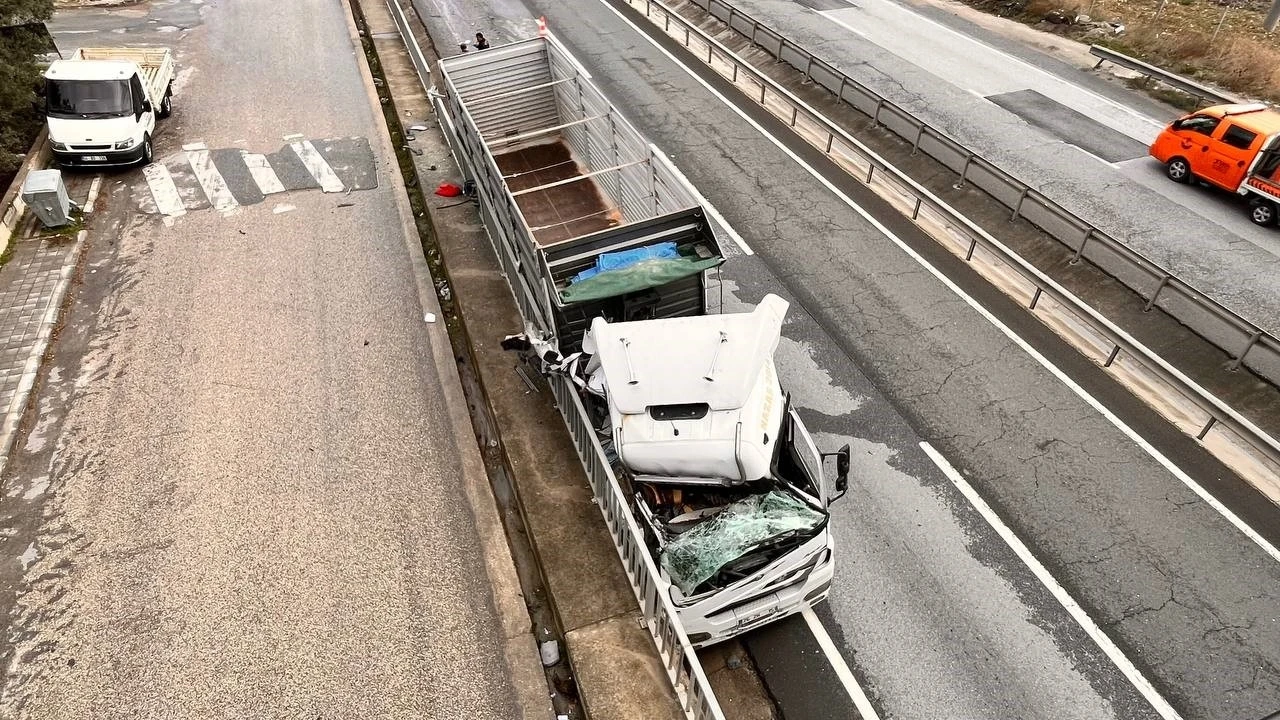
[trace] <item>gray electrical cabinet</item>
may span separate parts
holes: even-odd
[[[70,214],[71,206],[61,173],[58,169],[31,170],[22,186],[22,199],[47,228],[59,227],[68,224],[71,220]]]

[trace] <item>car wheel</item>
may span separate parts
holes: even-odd
[[[141,163],[144,165],[150,164],[153,159],[153,150],[152,141],[149,134],[144,136],[143,141],[143,149]]]
[[[1250,218],[1252,222],[1260,226],[1269,226],[1275,224],[1277,217],[1277,209],[1275,204],[1271,201],[1259,199],[1252,202],[1250,209]]]
[[[158,114],[159,118],[166,118],[171,115],[172,109],[171,93],[166,92],[161,102]]]
[[[1169,178],[1175,182],[1180,183],[1188,183],[1192,178],[1191,169],[1189,163],[1185,158],[1179,157],[1175,157],[1169,161],[1166,167],[1166,173]]]

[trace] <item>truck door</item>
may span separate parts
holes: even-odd
[[[793,431],[792,442],[792,452],[810,478],[819,500],[823,507],[828,506],[830,494],[827,481],[823,470],[821,456],[812,438],[794,408],[789,408],[790,424]]]
[[[154,109],[139,75],[135,73],[130,80],[130,90],[132,98],[134,114],[139,126],[149,133],[154,132],[155,122]]]
[[[1264,139],[1260,135],[1228,120],[1221,123],[1208,150],[1208,169],[1196,172],[1198,176],[1229,191],[1236,191],[1243,181],[1250,164],[1259,150]]]
[[[1208,155],[1209,147],[1212,141],[1212,136],[1221,123],[1221,118],[1199,114],[1186,117],[1173,124],[1172,130],[1177,142],[1177,148],[1167,148],[1169,157],[1179,155],[1186,158],[1191,167],[1192,174],[1198,177],[1204,177],[1211,165]]]

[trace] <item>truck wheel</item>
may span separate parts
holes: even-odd
[[[147,165],[152,163],[153,159],[153,149],[151,137],[148,133],[143,139],[143,151],[141,161],[141,165]]]
[[[1192,173],[1189,163],[1185,158],[1179,157],[1175,157],[1168,162],[1166,169],[1166,173],[1169,178],[1175,182],[1180,183],[1188,183],[1192,178]]]
[[[1251,202],[1250,213],[1250,218],[1252,222],[1260,226],[1269,226],[1276,223],[1277,215],[1277,210],[1276,206],[1273,202],[1262,199],[1257,199]]]
[[[172,111],[171,92],[167,91],[166,92],[162,100],[157,114],[159,118],[167,118],[171,115]]]

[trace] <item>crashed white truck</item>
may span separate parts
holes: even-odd
[[[828,507],[848,483],[849,450],[821,455],[780,384],[773,359],[788,303],[770,294],[751,313],[708,314],[709,275],[725,261],[696,190],[602,95],[588,74],[553,36],[546,36],[441,60],[432,96],[437,116],[480,207],[481,216],[526,323],[525,332],[508,337],[503,346],[527,352],[555,390],[559,407],[575,439],[584,467],[617,487],[651,557],[691,642],[699,647],[721,641],[820,602],[828,593],[833,573],[833,544]],[[836,477],[824,473],[824,457],[835,457]],[[595,492],[608,521],[609,510],[598,486]],[[614,537],[625,562],[627,543]]]

